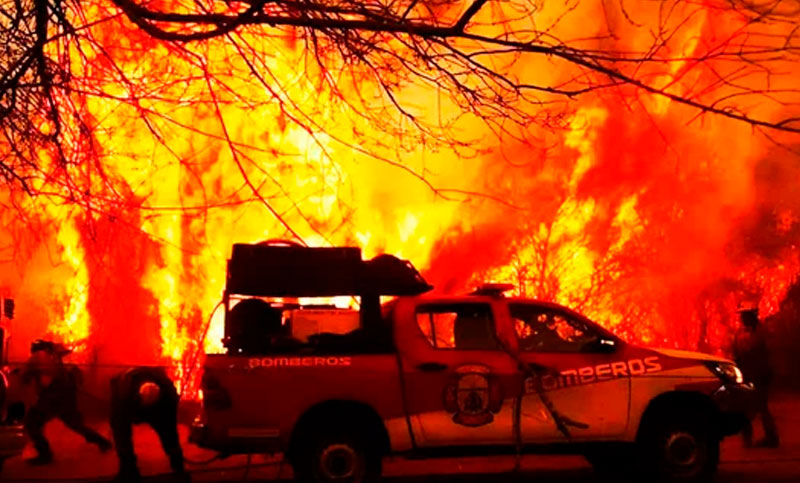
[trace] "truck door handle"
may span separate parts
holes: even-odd
[[[449,367],[445,364],[434,362],[426,362],[418,365],[417,367],[420,371],[427,372],[440,372],[445,370]]]

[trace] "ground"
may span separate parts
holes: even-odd
[[[583,458],[574,456],[527,456],[522,458],[521,471],[513,473],[514,457],[465,458],[427,461],[392,458],[385,462],[384,471],[388,481],[396,482],[445,481],[469,481],[492,482],[500,481],[581,482],[594,480],[592,469]],[[716,481],[721,483],[758,482],[800,482],[800,394],[777,394],[771,405],[781,431],[782,445],[777,449],[743,449],[740,437],[727,438],[723,443],[720,470]],[[7,460],[0,478],[5,482],[109,481],[116,470],[116,457],[114,452],[102,453],[65,428],[57,421],[47,426],[47,433],[58,456],[54,464],[44,467],[31,467],[22,460],[33,455],[33,449],[28,447],[23,455]],[[193,481],[264,481],[291,478],[291,470],[278,460],[255,454],[250,460],[242,455],[204,464],[189,464]],[[172,481],[165,474],[169,469],[154,432],[147,427],[136,427],[135,440],[140,467],[146,481],[155,482]],[[184,449],[188,459],[200,463],[213,457],[212,453],[186,443]],[[100,422],[93,425],[106,435],[111,434],[107,425]],[[186,440],[186,428],[182,427],[182,441]],[[760,424],[756,424],[756,438],[759,436]]]

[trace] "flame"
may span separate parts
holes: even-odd
[[[85,350],[90,334],[90,321],[86,310],[89,292],[89,280],[80,233],[74,222],[68,222],[61,225],[56,236],[57,242],[62,249],[62,260],[72,274],[67,278],[64,288],[66,299],[64,305],[63,315],[50,324],[49,329],[57,338],[63,341],[70,347],[79,351]]]
[[[429,85],[412,85],[397,93],[421,122],[444,119],[464,140],[463,145],[422,144],[396,111],[384,111],[385,127],[353,112],[375,108],[383,100],[380,86],[348,73],[346,61],[324,67],[306,61],[303,43],[291,31],[284,40],[261,37],[258,29],[242,29],[237,39],[266,48],[255,69],[265,77],[258,80],[230,42],[222,38],[180,47],[151,39],[103,2],[84,2],[87,20],[112,17],[87,29],[107,50],[92,57],[70,56],[77,79],[84,73],[91,93],[80,100],[95,125],[91,145],[108,161],[105,177],[85,172],[93,198],[84,211],[50,208],[33,216],[44,234],[38,239],[1,235],[0,240],[26,246],[0,284],[15,287],[30,306],[29,317],[84,355],[104,347],[115,347],[121,361],[169,364],[182,389],[191,392],[203,352],[222,352],[222,310],[215,310],[224,290],[226,261],[232,244],[299,236],[311,246],[358,245],[367,258],[386,251],[410,260],[443,292],[459,292],[487,280],[515,283],[518,294],[554,301],[576,308],[633,341],[725,353],[735,322],[735,306],[743,296],[756,296],[765,317],[775,313],[800,271],[795,245],[800,205],[769,197],[790,181],[754,179],[759,166],[769,159],[786,160],[746,126],[710,116],[687,124],[697,113],[666,98],[620,86],[576,98],[568,112],[542,114],[562,121],[550,129],[527,125],[515,136],[498,135]],[[722,42],[745,43],[747,20],[704,3],[680,6],[684,23],[667,42],[680,60],[639,66],[653,84],[677,95],[703,96],[693,89],[716,74],[691,60]],[[595,42],[620,51],[636,51],[652,42],[651,31],[636,24],[659,26],[659,10],[643,2],[620,12],[582,3],[567,17],[556,2],[544,2],[536,21],[553,26],[552,36],[585,38],[586,19],[605,15],[611,32]],[[554,68],[547,58],[513,66],[512,75],[553,82],[585,75],[575,67]],[[783,240],[779,247],[753,247],[745,241],[767,227]],[[0,216],[19,233],[28,233],[24,219],[7,212]],[[105,327],[129,328],[128,336],[141,339],[138,346]],[[74,138],[69,148],[79,154],[86,151],[86,139]],[[32,295],[43,290],[57,295],[41,303]],[[114,310],[123,301],[137,316]],[[141,348],[156,344],[155,357]],[[384,132],[396,121],[403,129]],[[55,245],[58,257],[44,256]]]

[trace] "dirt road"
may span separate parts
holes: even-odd
[[[513,473],[514,457],[465,458],[425,461],[388,458],[384,465],[386,480],[397,483],[461,481],[488,482],[534,481],[538,483],[557,482],[594,482],[592,469],[583,458],[574,456],[527,456],[522,459],[521,472]],[[722,483],[767,482],[800,482],[800,394],[777,396],[772,406],[781,431],[782,443],[779,449],[744,449],[738,437],[728,438],[723,442],[721,466],[716,481]],[[30,467],[22,459],[33,455],[29,446],[22,456],[7,460],[0,479],[4,482],[110,481],[116,470],[116,457],[114,452],[102,453],[65,428],[57,421],[47,426],[47,433],[56,452],[56,461],[47,467]],[[276,460],[257,455],[248,460],[245,456],[237,456],[203,465],[189,465],[194,481],[273,481],[292,477],[289,468]],[[142,473],[149,482],[168,482],[170,478],[163,476],[169,468],[154,432],[146,427],[137,427],[135,431],[136,448]],[[190,445],[185,445],[186,456],[194,461],[207,460],[215,455]],[[97,423],[96,427],[107,436],[110,432],[105,423]],[[760,426],[756,424],[756,436],[758,439]],[[182,428],[184,439],[186,428]]]

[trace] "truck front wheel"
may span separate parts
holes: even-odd
[[[308,482],[331,483],[337,482],[346,483],[369,483],[379,481],[381,472],[382,462],[380,455],[367,443],[366,438],[361,437],[353,430],[330,430],[316,435],[310,436],[303,446],[293,465],[296,477],[300,481]]]
[[[682,412],[663,416],[652,421],[640,442],[640,450],[644,453],[645,471],[657,481],[670,482],[701,482],[710,481],[716,471],[719,459],[719,438],[708,420],[686,412]]]

